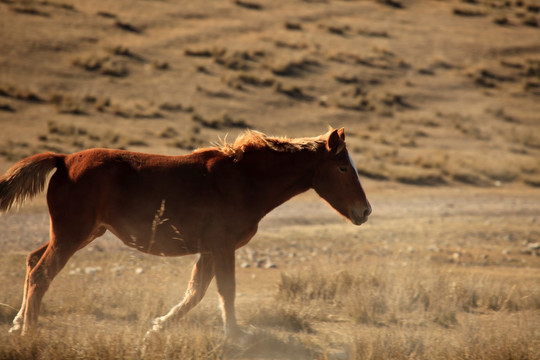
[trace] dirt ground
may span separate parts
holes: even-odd
[[[421,1],[417,0],[359,1],[127,1],[34,1],[0,0],[0,172],[27,155],[47,151],[67,153],[98,146],[164,154],[184,154],[222,139],[230,141],[247,128],[279,136],[313,136],[326,132],[328,126],[345,127],[348,146],[374,210],[369,222],[359,227],[349,224],[312,192],[303,194],[267,215],[251,243],[237,252],[238,309],[241,325],[268,330],[262,343],[292,350],[278,353],[281,358],[412,358],[425,359],[492,358],[485,352],[504,353],[504,348],[534,360],[540,353],[540,290],[540,1]],[[180,298],[195,258],[165,259],[148,257],[125,248],[109,233],[75,255],[47,293],[42,326],[53,335],[56,351],[32,353],[33,346],[9,342],[0,358],[40,358],[69,357],[134,358],[127,348],[92,338],[97,334],[126,334],[119,344],[140,336],[153,317],[162,314]],[[23,208],[0,216],[0,333],[0,343],[7,343],[7,330],[22,293],[25,255],[48,240],[48,219],[42,195]],[[223,350],[216,334],[221,324],[213,287],[184,330],[199,333],[191,358],[274,358],[268,349],[252,352]],[[368,283],[369,302],[384,296],[385,311],[374,307],[359,315],[358,305],[348,292],[338,297],[291,295],[286,281],[306,281],[310,290],[344,273],[350,274],[353,288],[370,274],[386,287]],[[79,335],[84,339],[80,355],[61,348]],[[131,297],[112,306],[104,300],[123,292]],[[475,299],[463,300],[452,290],[461,285]],[[423,288],[431,305],[416,309]],[[140,288],[116,283],[123,276]],[[190,343],[173,349],[186,356]],[[93,353],[97,342],[111,352]],[[403,348],[388,346],[396,338]],[[154,358],[171,358],[165,350]],[[126,333],[126,324],[136,329]]]

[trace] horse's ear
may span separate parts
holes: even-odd
[[[339,130],[333,130],[330,134],[327,141],[326,147],[329,152],[336,154],[340,153],[344,148],[345,144],[344,143],[344,130],[343,128]]]

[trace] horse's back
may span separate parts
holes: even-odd
[[[88,201],[97,202],[102,201],[112,206],[116,205],[124,208],[128,207],[133,203],[140,203],[157,202],[157,207],[162,200],[167,200],[171,202],[183,200],[192,202],[196,194],[214,189],[213,180],[208,171],[205,158],[190,156],[169,156],[148,154],[117,150],[101,149],[91,149],[65,156],[64,167],[59,167],[51,179],[48,192],[50,197],[57,197],[64,198],[66,202],[71,198],[81,199],[86,197]]]

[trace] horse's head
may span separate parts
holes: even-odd
[[[366,222],[372,210],[368,200],[360,183],[357,171],[345,145],[345,137],[344,128],[338,130],[332,130],[328,133],[323,157],[316,170],[313,181],[313,187],[317,193],[331,205],[336,210],[356,225],[360,225]]]

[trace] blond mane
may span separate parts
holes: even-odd
[[[267,137],[264,133],[248,130],[246,132],[238,137],[233,144],[229,144],[224,141],[218,147],[221,152],[228,156],[235,157],[236,161],[240,160],[245,152],[263,149],[270,149],[279,152],[295,152],[304,150],[315,151],[326,144],[327,134],[314,137],[295,138],[275,137]]]

